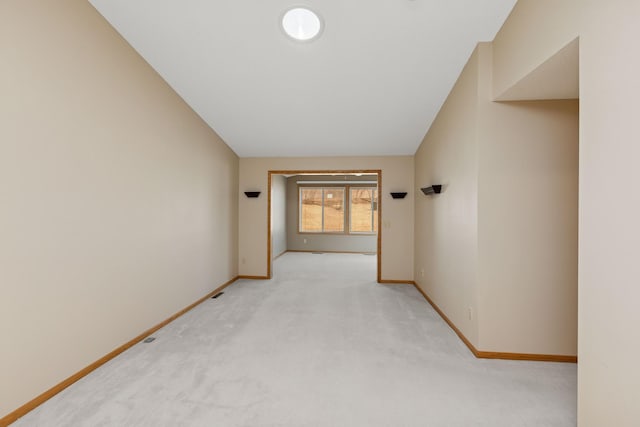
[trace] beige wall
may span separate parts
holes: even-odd
[[[321,181],[335,181],[340,184],[347,180],[344,176],[328,176],[295,176],[287,178],[287,237],[289,250],[312,251],[364,252],[377,252],[377,235],[339,234],[306,233],[300,234],[298,230],[299,206],[298,181],[312,180]],[[376,181],[378,176],[348,176],[348,182],[367,181]],[[349,226],[349,217],[345,214],[345,231]]]
[[[640,241],[637,222],[640,217],[640,198],[637,191],[640,174],[637,161],[640,156],[640,131],[637,125],[637,99],[640,94],[640,58],[637,54],[637,42],[640,38],[640,2],[633,0],[591,1],[520,0],[494,44],[495,93],[527,76],[536,64],[553,55],[570,40],[580,36],[580,125],[579,256],[578,417],[580,426],[636,426],[640,417],[639,393],[640,372],[637,368],[637,356],[640,352],[640,344],[634,335],[640,316],[636,302],[640,297],[640,264],[637,259],[637,251]]]
[[[274,175],[272,178],[272,202],[271,207],[272,211],[271,215],[272,239],[272,257],[277,257],[286,251],[289,232],[287,228],[287,180],[285,176],[281,175]]]
[[[495,127],[480,140],[478,210],[479,315],[481,319],[478,347],[485,351],[571,355],[577,355],[578,217],[578,102],[574,100],[510,103],[489,105],[480,122]]]
[[[478,156],[477,129],[478,55],[476,51],[472,56],[415,155],[415,195],[416,199],[415,230],[415,281],[447,315],[450,319],[473,344],[477,345],[478,336],[477,311],[477,222]],[[443,184],[442,194],[424,196],[419,189],[433,184]],[[468,315],[470,307],[473,312],[470,320]]]
[[[0,250],[0,418],[237,275],[237,157],[85,1],[7,0],[0,2]]]
[[[494,46],[493,91],[495,98],[499,96],[522,80],[526,76],[534,71],[560,50],[574,40],[579,34],[579,28],[584,17],[587,4],[616,8],[615,3],[630,3],[635,0],[615,0],[611,2],[600,0],[519,0],[493,42]]]
[[[483,42],[479,47],[478,151],[479,155],[478,219],[479,277],[478,310],[480,318],[479,348],[485,351],[570,355],[577,355],[578,163],[578,100],[492,103],[491,99],[492,45]]]
[[[473,54],[416,155],[416,187],[439,182],[445,186],[442,194],[418,199],[416,206],[415,276],[418,283],[479,351],[575,355],[577,350],[577,282],[578,104],[577,100],[497,103],[491,101],[492,48],[490,43],[481,43]]]
[[[320,158],[240,158],[240,168],[239,187],[241,192],[249,189],[266,190],[269,169],[280,171],[287,170],[351,170],[382,169],[381,201],[383,222],[382,231],[382,278],[388,280],[413,280],[413,272],[413,159],[409,155],[396,157],[354,157]],[[265,276],[267,272],[267,196],[254,199],[243,197],[239,198],[239,267],[241,275],[258,276]],[[408,191],[408,196],[402,200],[391,200],[390,191]]]

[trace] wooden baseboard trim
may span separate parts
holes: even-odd
[[[265,276],[255,276],[245,275],[241,275],[236,278],[238,279],[257,280],[269,280],[269,277]]]
[[[458,336],[469,349],[476,358],[491,359],[513,360],[530,361],[556,362],[567,363],[577,363],[578,359],[577,356],[519,353],[498,352],[484,351],[476,349],[475,347],[435,303],[421,288],[414,280],[412,283],[418,291]]]
[[[421,288],[415,281],[412,283],[415,287],[422,295],[426,300],[436,311],[440,316],[451,328],[458,336],[474,355],[477,357],[477,349],[473,345],[455,325],[444,313],[437,305]]]
[[[514,360],[531,361],[551,362],[570,363],[577,363],[577,356],[561,355],[534,354],[522,353],[492,352],[484,351],[477,351],[475,354],[477,358],[492,359]]]
[[[359,254],[374,255],[377,253],[375,252],[370,252],[364,251],[366,252],[354,251],[340,251],[320,250],[288,250],[285,252],[302,253],[315,253],[319,252],[323,253],[340,254]]]
[[[48,400],[82,378],[122,353],[153,333],[160,329],[214,295],[218,293],[239,279],[238,275],[187,307],[183,309],[157,325],[151,328],[97,360],[43,393],[0,419],[0,427],[4,427],[9,425],[28,413]]]
[[[384,284],[407,284],[414,285],[415,287],[415,282],[412,280],[402,280],[386,279],[382,279],[377,283]]]

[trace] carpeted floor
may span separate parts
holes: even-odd
[[[461,427],[576,426],[576,364],[477,360],[412,285],[380,285],[375,283],[376,257],[360,255],[288,253],[276,260],[272,281],[238,281],[216,299],[210,299],[153,335],[157,338],[151,344],[140,343],[20,419],[14,426],[336,426],[405,426]]]

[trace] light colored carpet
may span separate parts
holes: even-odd
[[[155,334],[156,340],[149,344],[138,344],[18,421],[14,426],[368,426],[494,426],[574,426],[576,422],[576,364],[477,360],[412,285],[380,285],[375,283],[375,257],[361,255],[288,253],[276,261],[273,281],[240,281],[225,290],[221,298],[208,300]]]

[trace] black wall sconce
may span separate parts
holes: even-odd
[[[244,194],[249,198],[255,198],[259,197],[260,193],[260,191],[245,191]]]
[[[407,194],[407,192],[392,192],[390,193],[393,199],[404,199]]]
[[[432,185],[432,186],[421,188],[421,191],[426,195],[438,194],[441,193],[442,185]]]

